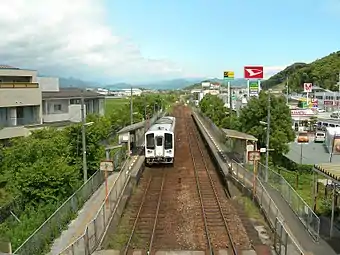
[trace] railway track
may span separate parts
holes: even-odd
[[[232,254],[237,255],[237,248],[229,229],[229,228],[224,210],[221,205],[221,203],[217,192],[217,188],[213,179],[212,174],[207,167],[207,163],[194,127],[192,119],[191,118],[186,121],[186,126],[189,137],[189,144],[191,157],[193,162],[197,189],[199,196],[204,224],[204,229],[208,248],[210,254],[214,254],[215,249],[219,248],[219,249],[223,248],[228,250]]]
[[[148,179],[147,184],[140,203],[136,217],[133,224],[132,229],[123,252],[124,255],[127,255],[131,251],[135,249],[143,247],[148,254],[151,254],[153,248],[154,242],[157,223],[161,204],[164,185],[166,177],[166,173],[163,168],[160,172],[160,175],[151,175]]]

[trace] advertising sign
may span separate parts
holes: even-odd
[[[335,155],[340,155],[340,135],[334,135],[333,142],[333,147],[332,154]]]
[[[233,80],[234,78],[234,71],[224,71],[224,79],[227,80]]]
[[[259,92],[259,85],[257,81],[249,81],[249,96],[258,96]]]
[[[203,88],[209,88],[210,86],[210,82],[202,82],[201,84]]]
[[[245,66],[244,69],[244,78],[247,79],[263,79],[264,77],[264,70],[263,66]]]
[[[313,88],[312,83],[304,83],[304,92],[309,93],[313,92],[312,91],[312,86]]]

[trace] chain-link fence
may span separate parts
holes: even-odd
[[[104,201],[101,206],[93,220],[88,224],[82,236],[72,243],[59,254],[61,255],[88,255],[93,253],[101,241],[104,235],[112,217],[119,209],[118,205],[121,198],[122,194],[129,182],[130,174],[126,171],[121,171],[119,175],[111,189],[108,194],[107,201],[108,202]]]
[[[103,183],[105,179],[104,172],[99,170],[91,176],[86,183],[85,183],[70,197],[35,231],[20,247],[15,250],[14,254],[27,255],[34,255],[41,254],[48,248],[50,243],[56,238],[57,238],[71,220],[76,216],[77,212],[81,209],[84,204]],[[119,149],[114,156],[116,167],[120,166],[124,162],[126,158],[126,153]]]
[[[302,249],[294,239],[285,226],[284,219],[275,203],[270,196],[263,185],[258,177],[255,178],[254,174],[250,172],[240,164],[233,161],[230,165],[229,169],[230,175],[241,187],[241,191],[244,193],[248,193],[251,192],[256,200],[259,206],[265,215],[272,228],[274,231],[274,247],[276,254],[283,255],[301,255],[305,254]]]
[[[302,223],[306,228],[313,238],[313,239],[317,241],[319,240],[320,220],[318,216],[314,212],[295,190],[286,180],[282,175],[276,172],[269,168],[268,169],[268,184],[279,192],[284,199],[289,205],[293,211],[298,217]],[[258,169],[258,177],[263,181],[265,178],[266,166],[260,163],[259,162]]]

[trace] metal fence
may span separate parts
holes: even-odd
[[[247,193],[251,192],[256,200],[256,201],[263,212],[265,214],[268,221],[274,231],[274,247],[276,254],[283,255],[293,255],[298,254],[302,255],[305,254],[302,249],[294,239],[292,233],[289,233],[285,225],[283,217],[275,203],[270,196],[263,185],[258,177],[254,178],[254,174],[250,172],[240,164],[233,161],[229,166],[230,176],[241,186],[241,190],[243,193]]]
[[[91,176],[86,183],[85,183],[70,197],[36,230],[20,247],[15,250],[14,254],[29,255],[34,255],[41,254],[49,245],[56,237],[58,237],[67,225],[82,207],[84,204],[103,183],[105,178],[103,171],[98,171]],[[117,160],[117,165],[121,165],[122,162],[125,161],[126,153],[119,149],[114,156],[115,160]]]
[[[118,177],[115,181],[113,186],[109,192],[107,199],[107,203],[104,201],[101,206],[93,220],[88,224],[83,234],[79,238],[64,249],[59,255],[88,255],[94,252],[101,241],[104,235],[113,215],[115,214],[118,209],[118,205],[122,194],[129,182],[130,177],[130,173],[126,171],[121,171]]]
[[[296,191],[286,180],[282,175],[276,172],[269,168],[268,171],[268,184],[279,192],[284,199],[286,201],[308,231],[310,233],[314,240],[319,241],[320,219]],[[265,172],[266,168],[263,164],[259,163],[258,170],[258,176],[263,182],[265,178]]]

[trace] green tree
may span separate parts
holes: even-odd
[[[215,95],[208,94],[203,97],[204,98],[200,101],[199,106],[202,112],[208,117],[218,126],[222,128],[233,129],[237,128],[238,126],[238,120],[235,112],[225,107],[222,99]]]
[[[270,109],[271,113],[270,128],[270,147],[274,151],[270,153],[274,161],[280,159],[282,154],[287,153],[289,149],[288,143],[294,141],[295,135],[292,126],[292,120],[289,107],[286,104],[285,98],[271,96],[271,100]],[[253,97],[244,108],[240,112],[238,128],[240,131],[251,134],[259,139],[258,144],[261,147],[265,147],[266,143],[266,126],[261,125],[259,121],[267,122],[268,98],[268,94],[261,91],[259,98]]]

